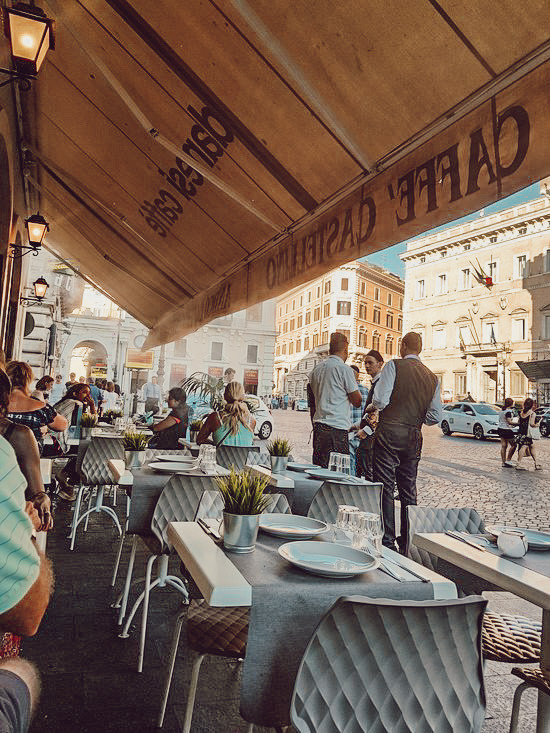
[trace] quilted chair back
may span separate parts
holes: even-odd
[[[218,490],[206,490],[201,497],[194,520],[210,518],[218,519],[222,515],[224,507],[223,498]],[[271,501],[264,511],[271,513],[292,513],[286,496],[277,493],[269,495]]]
[[[480,533],[484,531],[483,520],[476,510],[471,508],[437,508],[417,506],[407,506],[409,525],[409,538],[413,537],[415,533],[442,533],[448,530],[462,531],[469,533]],[[438,559],[426,551],[418,548],[410,542],[407,553],[410,558],[433,570],[437,570]]]
[[[362,484],[347,484],[327,481],[323,483],[313,498],[307,516],[330,523],[336,522],[338,506],[342,504],[356,506],[363,511],[381,514],[382,484],[369,482]]]
[[[188,455],[188,453],[185,449],[179,450],[159,449],[151,448],[147,448],[146,451],[145,462],[147,463],[155,459],[159,455]]]
[[[167,527],[170,522],[183,521],[193,521],[196,515],[200,500],[204,492],[217,490],[215,477],[203,476],[173,475],[169,480],[159,497],[153,515],[151,526],[152,531],[161,544],[163,554],[168,554],[173,550],[167,535]]]
[[[108,485],[113,483],[113,479],[107,465],[107,461],[113,459],[120,459],[124,460],[124,455],[123,438],[92,437],[89,445],[82,460],[81,469],[81,473],[83,477],[83,483],[90,486]]]
[[[485,697],[481,652],[481,627],[486,601],[478,596],[455,600],[435,601],[399,601],[353,596],[339,599],[323,618],[309,642],[297,673],[291,705],[291,723],[299,733],[345,731],[387,733],[436,733],[442,731],[465,731],[477,733],[481,730],[485,715]]]
[[[246,465],[249,453],[253,452],[260,453],[260,446],[232,446],[222,445],[217,447],[216,452],[216,458],[217,464],[229,470],[233,466],[237,470],[241,470]]]

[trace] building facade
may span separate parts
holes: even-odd
[[[541,197],[527,203],[411,241],[402,257],[406,268],[404,327],[422,334],[424,344],[423,360],[440,377],[443,397],[447,401],[470,395],[477,400],[492,403],[502,401],[506,395],[520,400],[530,393],[535,394],[535,385],[529,385],[519,365],[523,362],[548,360],[550,344],[550,199],[543,184]],[[539,400],[550,401],[550,378],[539,384]],[[476,272],[490,279],[486,285],[477,281]]]
[[[327,356],[330,333],[340,331],[349,338],[350,363],[357,363],[364,377],[363,358],[372,347],[381,352],[386,360],[398,354],[402,329],[404,282],[397,276],[377,266],[364,262],[354,261],[287,293],[277,300],[276,322],[277,332],[274,378],[275,392],[279,394],[287,393],[293,397],[304,397],[309,373],[318,360]]]

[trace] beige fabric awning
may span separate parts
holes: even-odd
[[[186,3],[172,0],[44,0],[42,7],[56,22],[56,49],[50,52],[31,93],[23,97],[25,143],[36,164],[27,176],[40,210],[50,222],[49,248],[73,263],[116,302],[151,329],[145,348],[179,338],[211,319],[274,296],[344,262],[372,252],[474,210],[549,174],[550,104],[550,5],[547,0],[499,1],[414,0],[404,3],[356,0],[338,3],[323,0],[195,0]]]

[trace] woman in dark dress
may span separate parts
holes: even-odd
[[[168,407],[172,409],[168,416],[160,422],[151,427],[155,434],[151,442],[151,446],[159,449],[174,450],[180,449],[179,439],[186,436],[189,419],[189,408],[186,402],[186,395],[183,389],[175,387],[168,392]]]
[[[530,428],[536,427],[536,417],[535,408],[536,406],[531,398],[527,398],[524,402],[522,410],[519,415],[518,428],[518,432],[516,440],[519,449],[517,466],[516,467],[517,470],[526,470],[522,463],[523,458],[529,453],[534,461],[536,470],[541,470],[542,466],[537,463],[535,452],[533,444],[533,440],[530,434]]]

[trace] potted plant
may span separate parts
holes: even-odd
[[[125,454],[125,464],[127,469],[138,468],[144,465],[149,437],[145,433],[126,431],[123,437],[123,443]]]
[[[190,438],[191,442],[196,442],[196,438],[198,434],[201,429],[203,424],[202,420],[198,419],[192,421],[190,425]]]
[[[89,413],[83,413],[80,420],[81,438],[86,438],[91,437],[92,429],[97,426],[98,419],[97,415]]]
[[[267,450],[270,454],[271,468],[273,473],[284,473],[287,467],[289,457],[291,450],[291,446],[287,440],[282,438],[275,438],[267,444]]]
[[[123,411],[110,409],[105,412],[102,417],[103,421],[108,423],[113,424],[117,418],[123,417]]]
[[[270,497],[264,494],[269,479],[252,475],[246,468],[238,472],[231,468],[230,474],[216,479],[217,484],[224,501],[223,521],[224,525],[224,546],[227,550],[237,553],[250,553],[254,551],[259,525],[259,517],[269,503]]]

